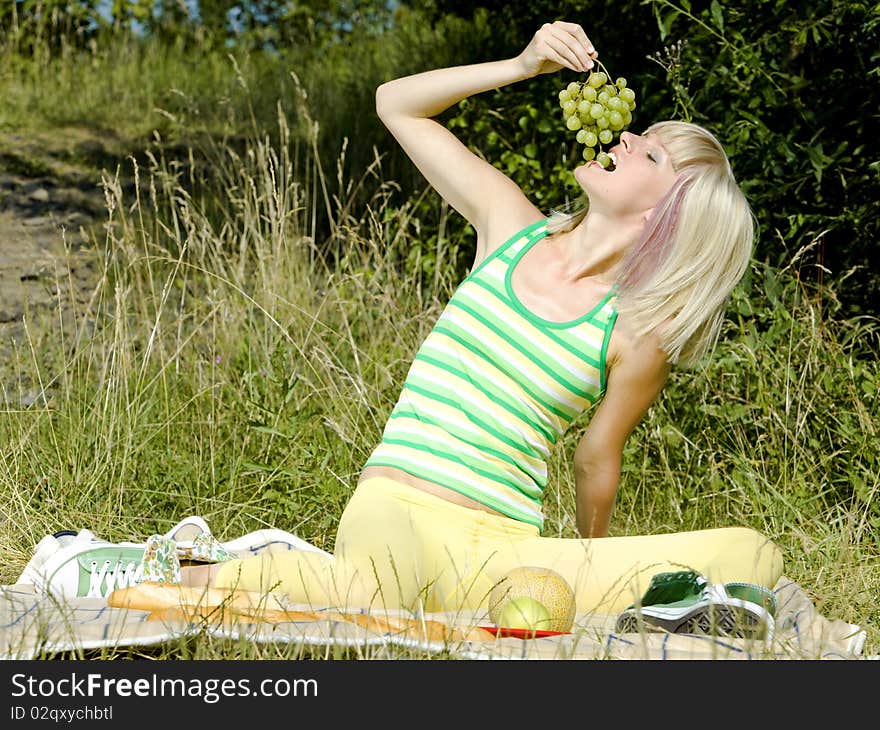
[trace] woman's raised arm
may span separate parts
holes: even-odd
[[[393,80],[380,85],[375,93],[377,114],[416,166],[438,193],[480,232],[488,227],[493,211],[506,211],[510,205],[526,202],[520,188],[504,174],[473,153],[442,125],[431,119],[464,98],[565,67],[581,72],[592,65],[590,50],[595,57],[595,51],[579,25],[558,21],[542,26],[522,53],[510,59],[433,70]]]

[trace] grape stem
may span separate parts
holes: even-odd
[[[606,83],[613,83],[613,78],[607,68],[598,58],[593,61],[598,65],[600,71],[604,72],[607,78]]]

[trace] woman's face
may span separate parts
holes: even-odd
[[[656,135],[649,133],[640,136],[624,131],[620,136],[620,142],[609,151],[616,164],[614,171],[608,171],[594,160],[580,166],[574,170],[574,176],[589,197],[591,210],[600,210],[609,215],[618,215],[626,217],[643,213],[652,209],[668,191],[676,179],[676,174],[669,156]]]

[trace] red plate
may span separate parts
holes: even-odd
[[[492,633],[497,636],[506,637],[513,637],[523,639],[529,639],[563,635],[571,632],[565,632],[545,630],[534,630],[513,628],[499,627],[492,625],[483,625],[478,627]]]

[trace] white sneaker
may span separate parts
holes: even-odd
[[[180,583],[180,566],[174,541],[163,535],[153,535],[142,545],[113,544],[102,541],[75,541],[54,551],[35,572],[34,584],[38,591],[61,598],[79,598],[83,597],[104,598],[114,590],[133,586],[145,581]]]
[[[285,552],[291,550],[307,550],[329,555],[324,551],[290,533],[276,529],[260,529],[223,543],[209,532],[203,532],[190,541],[177,544],[178,559],[199,563],[214,563],[261,554],[275,552]]]
[[[193,515],[185,518],[179,522],[165,533],[164,536],[174,541],[180,547],[188,547],[192,545],[193,541],[201,535],[211,535],[211,530],[203,518],[198,516]],[[117,544],[128,546],[135,546],[144,547],[145,542],[132,542],[124,541]]]
[[[88,529],[76,530],[62,530],[43,537],[35,547],[33,555],[16,581],[16,584],[34,585],[41,579],[42,567],[49,558],[60,549],[72,544],[95,543],[110,545],[108,541],[99,538]],[[204,519],[198,516],[187,516],[163,535],[174,541],[182,549],[191,548],[195,539],[204,534],[210,535],[211,531]],[[145,542],[122,541],[115,544],[121,547],[132,547],[144,550]]]
[[[186,546],[190,545],[201,535],[211,535],[211,530],[205,521],[202,517],[193,515],[186,517],[165,533],[165,536],[175,541],[178,546]]]
[[[84,529],[77,532],[70,530],[64,530],[43,537],[35,547],[33,555],[16,581],[16,584],[34,585],[39,578],[42,567],[48,559],[60,549],[72,544],[87,543],[98,540],[91,531]]]
[[[329,556],[329,553],[294,535],[279,529],[267,528],[248,533],[238,538],[220,543],[225,550],[239,557],[245,557],[259,553],[280,552],[291,550],[300,550],[313,551]]]
[[[771,640],[775,629],[776,598],[772,591],[762,586],[743,582],[731,582],[723,584],[713,584],[693,570],[655,574],[639,605],[631,605],[619,615],[614,629],[619,633],[659,630],[671,633],[715,635]]]

